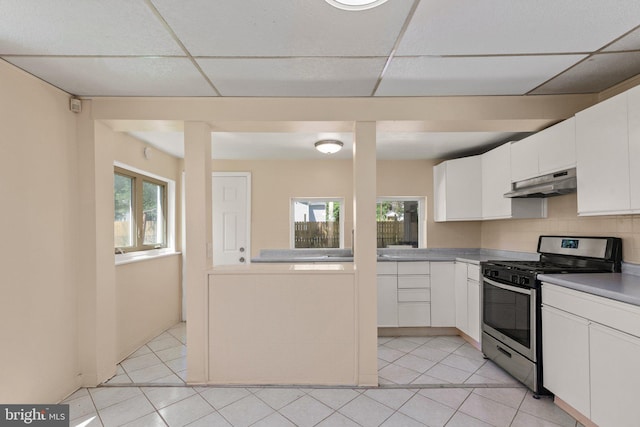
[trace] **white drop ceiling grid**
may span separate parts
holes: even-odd
[[[636,0],[527,0],[390,0],[378,8],[360,12],[339,11],[322,0],[188,0],[1,0],[0,5],[0,57],[70,93],[82,96],[408,96],[452,95],[514,95],[597,92],[640,73],[640,3]]]
[[[562,0],[389,0],[380,7],[360,12],[341,11],[320,0],[0,0],[0,57],[71,94],[82,96],[183,96],[334,97],[557,94],[599,92],[640,73],[640,0]],[[449,157],[488,147],[510,139],[518,139],[518,134],[499,132],[395,133],[381,133],[378,138],[378,159],[392,159]],[[315,140],[327,136],[320,132],[271,133],[267,132],[214,133],[213,151],[216,158],[275,158],[323,158],[311,148]],[[183,148],[182,133],[138,132],[134,136],[181,158]],[[331,158],[350,158],[351,134],[334,136],[345,141],[345,149]]]

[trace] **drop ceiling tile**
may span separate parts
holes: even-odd
[[[183,52],[147,6],[144,1],[118,0],[89,0],[75,1],[53,0],[48,1],[32,0],[1,0],[0,5],[0,55],[17,54],[78,55],[183,55]]]
[[[532,0],[522,1],[500,0],[458,0],[454,1],[422,0],[398,48],[398,55],[449,55],[551,53],[572,52],[577,53],[595,51],[637,26],[640,13],[640,2],[636,0],[605,1],[597,0]]]
[[[185,58],[121,58],[27,57],[10,57],[4,59],[32,74],[72,94],[88,96],[215,96],[214,91],[190,61]]]
[[[626,52],[622,53],[606,53],[594,55],[533,91],[532,94],[586,93],[599,92],[636,75],[640,74],[640,52]]]
[[[360,12],[341,11],[322,0],[304,1],[278,0],[193,0],[187,3],[170,0],[151,0],[193,56],[372,56],[389,55],[412,5],[413,0],[393,0],[373,9]]]
[[[608,52],[611,51],[636,50],[640,50],[640,26],[633,31],[628,34],[605,49],[603,50]]]
[[[393,59],[385,74],[375,96],[435,96],[458,95],[522,95],[574,64],[586,56],[579,55],[553,55],[551,56],[490,57],[447,58],[431,57],[397,57]]]
[[[385,63],[386,58],[325,58],[229,59],[197,59],[200,66],[223,96],[280,96],[284,97],[305,96],[329,97],[358,96],[370,96]]]

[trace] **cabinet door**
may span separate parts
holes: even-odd
[[[455,294],[455,267],[453,262],[431,262],[431,326],[452,327],[456,325]]]
[[[447,161],[433,167],[434,197],[434,222],[443,222],[447,220],[446,203],[446,173]]]
[[[578,214],[600,214],[628,212],[630,208],[630,183],[628,130],[627,109],[627,94],[623,93],[607,100],[576,114],[576,146],[577,164]]]
[[[640,359],[640,339],[601,325],[592,323],[589,328],[590,348],[591,394],[591,420],[602,427],[610,426],[621,427],[638,426],[638,408],[637,387],[640,382],[640,371],[637,364]]]
[[[542,340],[544,386],[585,416],[590,417],[589,364],[589,321],[585,319],[545,305],[542,309]]]
[[[430,304],[427,302],[403,302],[398,305],[398,323],[400,327],[421,327],[430,326]]]
[[[520,141],[511,143],[511,181],[514,182],[538,176],[539,172],[538,161],[538,155],[537,134],[534,134]]]
[[[468,323],[467,308],[468,304],[467,297],[467,264],[462,262],[455,262],[455,326],[463,332],[468,334]]]
[[[539,172],[541,175],[551,173],[570,168],[575,167],[576,163],[576,150],[575,119],[573,117],[548,128],[538,133],[540,146],[538,162],[539,166]]]
[[[482,215],[482,185],[481,156],[473,156],[447,161],[446,188],[446,216],[447,220],[474,220],[481,219]]]
[[[377,275],[377,302],[378,326],[383,327],[398,327],[398,307],[397,280],[396,276]]]
[[[640,211],[640,85],[628,91],[628,119],[629,141],[630,184],[630,202],[632,210]]]
[[[476,341],[480,343],[480,289],[479,282],[472,280],[467,280],[467,301],[468,323],[468,335]]]
[[[504,144],[482,155],[482,215],[483,219],[508,218],[512,216],[512,199],[503,197],[503,194],[511,190],[511,144]]]

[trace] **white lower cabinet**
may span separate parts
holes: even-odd
[[[430,262],[426,261],[410,262],[398,262],[378,262],[377,269],[377,290],[378,300],[377,304],[378,322],[378,327],[411,327],[446,326],[451,327],[455,325],[454,262]]]
[[[455,265],[455,309],[456,327],[474,340],[480,343],[481,335],[480,310],[480,276],[479,265],[457,261]]]
[[[640,359],[640,339],[631,335],[594,323],[589,326],[590,350],[591,399],[591,420],[601,427],[613,426],[617,427],[636,426],[640,425],[637,394],[640,381],[640,371],[637,366]]]
[[[545,305],[542,309],[543,351],[543,364],[544,386],[587,417],[590,417],[589,369],[589,322],[585,319]]]
[[[454,280],[455,274],[455,262],[431,262],[431,326],[438,327],[452,327],[456,325],[455,292]]]
[[[640,382],[640,371],[637,367],[640,356],[640,307],[549,284],[542,283],[542,317],[544,386],[564,401],[600,427],[638,427],[637,386]]]
[[[385,327],[398,327],[398,301],[397,278],[395,275],[377,275],[377,294],[378,326]]]

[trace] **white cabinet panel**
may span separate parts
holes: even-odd
[[[406,275],[402,276],[398,275],[398,288],[430,288],[430,276],[424,275]]]
[[[630,201],[631,209],[636,212],[640,212],[640,85],[628,91],[628,121],[629,143],[630,180]]]
[[[602,427],[612,426],[619,427],[632,427],[639,426],[637,388],[640,383],[640,371],[637,364],[640,359],[640,339],[601,325],[591,324],[589,328],[590,337],[591,405],[591,420]]]
[[[538,158],[539,145],[537,143],[536,133],[520,141],[511,143],[511,181],[514,182],[538,176],[539,173]]]
[[[411,327],[430,326],[430,304],[425,302],[405,302],[398,304],[398,322],[400,327]]]
[[[480,279],[480,269],[479,265],[475,264],[468,263],[467,266],[467,278],[475,281],[479,281]]]
[[[377,262],[376,266],[377,270],[377,274],[390,275],[397,275],[398,269],[398,263],[396,262],[389,262],[383,261],[385,262]]]
[[[497,218],[507,218],[511,216],[512,210],[511,208],[513,199],[502,197],[505,193],[511,190],[511,144],[504,144],[482,155],[482,216],[484,219]]]
[[[538,159],[539,173],[542,175],[574,167],[576,166],[576,147],[575,118],[572,117],[538,133],[541,137],[538,141],[540,148],[538,152]]]
[[[576,142],[577,162],[578,214],[596,214],[629,212],[630,208],[630,183],[627,105],[627,93],[625,92],[591,107],[576,114]]]
[[[431,262],[431,326],[446,327],[452,327],[456,325],[455,294],[455,264],[452,262]]]
[[[396,276],[391,276],[379,275],[377,278],[377,302],[378,326],[385,327],[398,327],[398,322],[397,280]]]
[[[468,329],[467,300],[467,264],[462,262],[455,262],[455,326],[462,331],[466,333]]]
[[[420,288],[422,289],[398,289],[398,302],[430,302],[430,289]]]
[[[481,155],[445,161],[433,168],[434,178],[434,218],[435,222],[463,220],[477,220],[482,218],[482,182]]]
[[[430,263],[427,261],[419,261],[417,262],[402,262],[398,263],[397,271],[399,275],[428,275],[430,272]]]
[[[467,293],[468,329],[467,334],[476,341],[480,342],[481,329],[480,318],[480,289],[479,282],[472,280],[468,280],[467,285],[468,289]]]
[[[589,350],[589,322],[585,319],[545,305],[542,308],[542,313],[544,380],[544,386],[587,417],[590,417]]]

